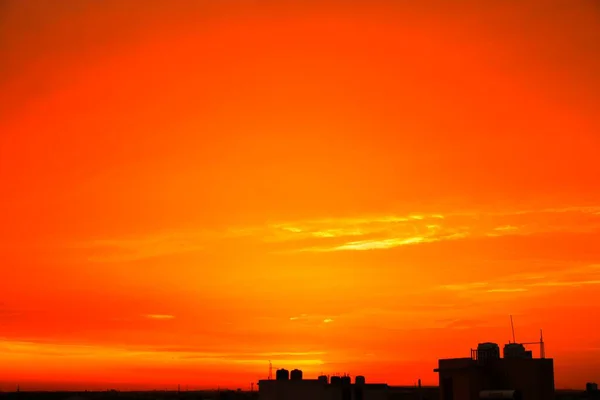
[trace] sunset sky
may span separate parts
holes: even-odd
[[[37,389],[222,387],[245,388],[268,375],[268,367],[302,368],[306,377],[335,373],[364,374],[369,382],[437,384],[437,358],[466,357],[479,342],[494,341],[502,346],[511,339],[510,314],[514,316],[517,341],[536,341],[543,327],[547,356],[555,359],[556,387],[579,387],[600,377],[600,142],[600,4],[595,0],[483,1],[93,1],[0,0],[0,390]]]

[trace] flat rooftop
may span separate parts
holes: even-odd
[[[298,385],[324,385],[334,387],[339,387],[344,385],[341,382],[332,384],[331,382],[326,383],[322,382],[317,379],[311,379],[293,380],[259,380],[258,385],[273,385],[277,384]],[[382,383],[371,383],[357,384],[353,382],[349,386],[359,386],[364,387],[370,389],[386,389],[391,387],[388,384]]]
[[[464,358],[440,359],[438,361],[438,368],[434,369],[434,372],[439,372],[445,370],[450,370],[474,368],[484,365],[489,365],[520,366],[530,364],[528,365],[553,364],[553,358],[498,358],[482,360],[479,360],[468,357]]]

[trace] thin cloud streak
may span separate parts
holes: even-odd
[[[416,214],[404,217],[395,217],[364,219],[342,219],[308,223],[301,228],[293,229],[294,233],[281,235],[278,240],[287,241],[306,239],[307,235],[331,238],[357,237],[362,232],[363,236],[371,235],[376,237],[363,240],[352,240],[339,244],[307,247],[291,250],[291,252],[317,252],[383,250],[408,245],[415,245],[467,238],[487,237],[492,238],[513,235],[532,235],[551,232],[581,232],[581,221],[575,220],[571,225],[555,226],[550,224],[546,226],[540,225],[537,216],[541,213],[585,214],[595,215],[597,208],[593,207],[582,208],[574,207],[561,209],[545,209],[540,211],[495,213],[471,213],[430,214],[424,215]],[[587,221],[587,231],[600,230],[600,218],[597,222]],[[530,214],[532,216],[530,224],[524,223],[522,216]],[[327,225],[329,231],[320,225]],[[329,232],[325,236],[322,232]],[[276,227],[285,227],[284,224]],[[512,220],[520,222],[515,224]]]
[[[542,286],[553,287],[570,286],[572,287],[588,285],[600,285],[600,280],[589,280],[585,281],[575,281],[553,282],[540,282],[533,284],[529,285],[532,286]]]
[[[566,208],[549,208],[538,210],[481,213],[469,212],[421,214],[415,213],[402,216],[395,215],[354,218],[335,218],[310,220],[250,227],[235,227],[219,231],[188,230],[160,233],[134,238],[117,238],[91,241],[77,246],[91,252],[87,259],[96,262],[122,262],[173,254],[203,251],[216,241],[229,241],[245,239],[256,240],[267,245],[290,244],[284,253],[383,250],[410,245],[424,245],[430,243],[468,238],[493,238],[512,235],[531,235],[555,232],[593,232],[600,231],[599,207],[570,207]],[[560,224],[554,223],[541,224],[540,214],[562,214]]]
[[[208,363],[264,364],[266,359],[274,359],[281,363],[286,363],[302,365],[319,365],[324,362],[317,357],[326,355],[326,352],[318,351],[296,352],[247,352],[231,353],[195,351],[191,349],[182,349],[172,348],[168,349],[135,347],[126,347],[91,345],[86,345],[8,340],[0,338],[0,350],[6,355],[13,359],[34,355],[45,357],[68,359],[97,359],[101,361],[105,360],[126,359],[145,361],[150,360],[157,361],[174,359],[181,360],[193,360]]]
[[[471,292],[475,294],[484,292],[489,293],[512,293],[527,292],[532,290],[545,288],[560,287],[572,287],[596,285],[600,285],[600,271],[596,264],[592,264],[577,268],[567,267],[561,270],[545,273],[547,274],[521,274],[504,277],[488,282],[475,282],[444,285],[440,286],[442,290],[466,293]]]
[[[201,243],[207,239],[206,233],[202,234],[198,232],[168,232],[152,235],[148,235],[135,238],[128,238],[95,240],[76,246],[92,251],[92,253],[88,258],[89,261],[101,263],[106,262],[116,262],[131,261],[162,256],[167,255],[201,251],[205,246]]]
[[[361,250],[382,249],[391,248],[404,245],[414,244],[426,242],[431,240],[420,236],[410,237],[412,238],[402,239],[369,240],[365,241],[351,242],[333,249],[331,249],[335,251],[344,250]]]
[[[144,316],[146,317],[146,318],[158,320],[170,320],[175,318],[176,317],[172,315],[158,314],[148,314]]]

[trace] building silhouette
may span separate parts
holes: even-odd
[[[591,399],[595,400],[600,399],[600,391],[598,390],[598,386],[596,383],[592,382],[587,382],[586,385],[585,395],[584,398],[592,400]]]
[[[389,397],[390,388],[387,384],[367,383],[364,376],[357,376],[353,383],[350,376],[333,376],[330,378],[324,375],[320,376],[316,379],[303,379],[302,371],[298,370],[293,370],[291,374],[285,369],[276,370],[276,380],[263,380],[259,381],[259,400],[303,400],[307,399],[322,400],[387,400]]]
[[[354,381],[349,375],[337,376],[330,376],[322,375],[315,379],[304,379],[302,371],[296,370],[289,372],[283,368],[275,372],[275,380],[269,379],[259,381],[259,400],[433,400],[437,397],[437,388],[422,388],[419,381],[419,386],[390,386],[384,383],[369,383],[365,377],[361,375],[354,376]]]
[[[500,347],[494,343],[480,343],[476,350],[471,350],[471,357],[438,360],[438,368],[433,371],[439,373],[439,389],[440,400],[471,400],[487,398],[506,398],[530,400],[553,400],[555,395],[553,360],[545,358],[543,339],[539,341],[541,358],[533,358],[531,351],[527,351],[522,343],[508,343],[503,350],[504,357],[500,358]]]

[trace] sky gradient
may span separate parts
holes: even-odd
[[[600,368],[600,295],[600,161],[600,7],[596,1],[427,1],[312,2],[196,1],[0,1],[0,389],[114,388],[243,387],[267,376],[268,366],[304,369],[306,376],[345,372],[392,384],[437,384],[437,358],[466,356],[478,342],[495,341],[502,345],[511,338],[509,314],[514,315],[517,340],[535,341],[543,327],[547,356],[555,359],[556,387],[582,387]]]

